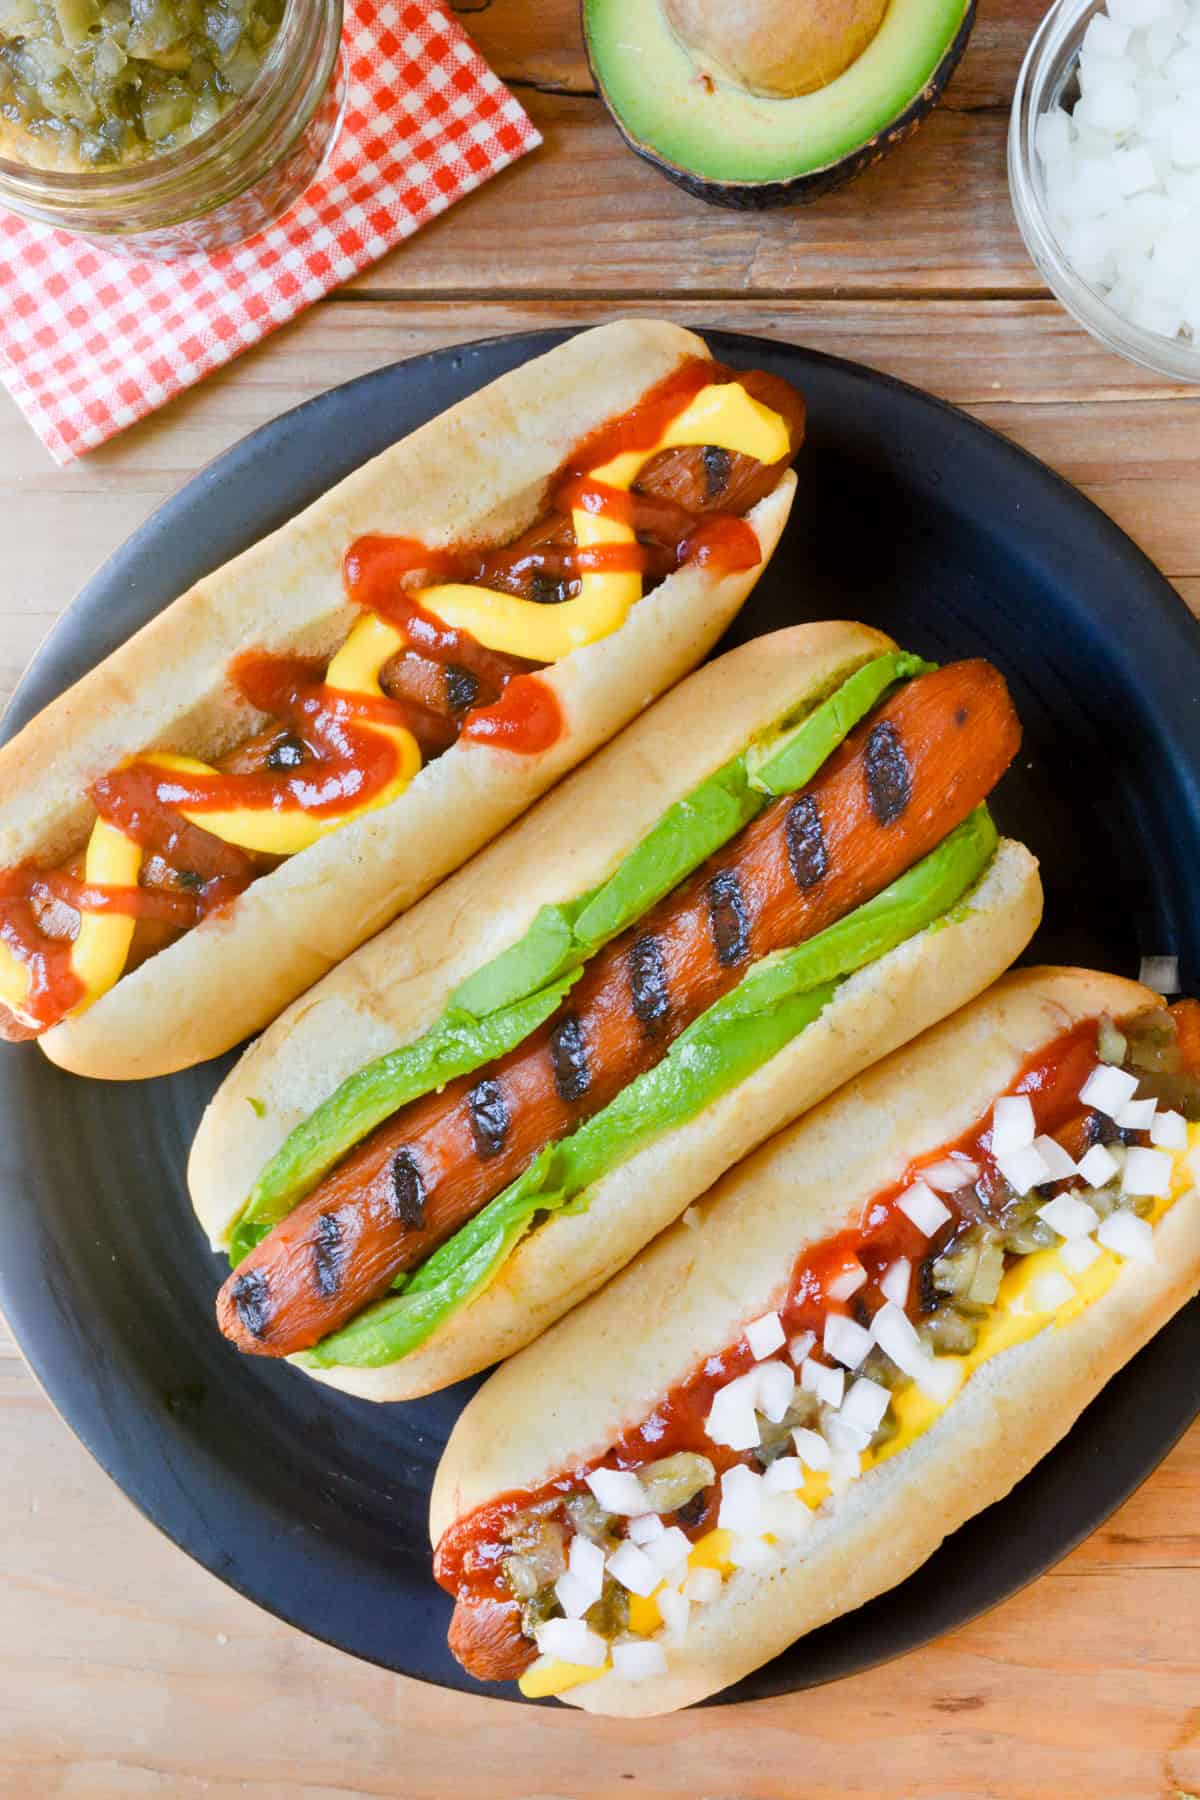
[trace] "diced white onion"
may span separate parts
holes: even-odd
[[[1051,1179],[1049,1167],[1038,1149],[1032,1144],[1021,1149],[997,1155],[995,1160],[1002,1175],[1019,1196]]]
[[[804,1468],[817,1472],[827,1472],[831,1464],[831,1450],[825,1438],[818,1432],[809,1428],[798,1427],[792,1430],[792,1436],[799,1460]]]
[[[1074,1194],[1064,1194],[1056,1197],[1039,1208],[1037,1216],[1050,1226],[1059,1236],[1068,1239],[1086,1236],[1095,1230],[1100,1218],[1094,1208]]]
[[[916,1332],[900,1304],[890,1301],[876,1313],[872,1323],[872,1335],[881,1349],[904,1373],[915,1379],[923,1369],[927,1357]]]
[[[790,1366],[779,1359],[761,1364],[756,1371],[756,1408],[772,1423],[780,1423],[792,1402],[795,1390],[795,1375]]]
[[[758,1372],[755,1368],[727,1384],[716,1392],[705,1425],[706,1432],[713,1443],[737,1450],[756,1448],[761,1441],[755,1406],[758,1387]]]
[[[605,1568],[605,1555],[601,1547],[578,1532],[572,1539],[568,1554],[568,1568],[570,1573],[590,1595],[592,1602],[600,1598]]]
[[[1059,1252],[1060,1263],[1072,1274],[1079,1274],[1089,1267],[1100,1253],[1099,1247],[1090,1236],[1081,1236],[1068,1239]]]
[[[1116,1116],[1116,1124],[1123,1130],[1147,1131],[1151,1129],[1156,1111],[1156,1101],[1152,1098],[1136,1099],[1127,1103]]]
[[[826,1319],[823,1337],[823,1348],[825,1353],[852,1370],[859,1366],[871,1350],[873,1341],[869,1332],[847,1316],[838,1314],[829,1314]]]
[[[735,1465],[723,1473],[721,1485],[722,1495],[717,1525],[736,1533],[752,1532],[759,1529],[764,1493],[762,1478],[744,1465]]]
[[[1187,1122],[1181,1114],[1171,1109],[1157,1113],[1149,1129],[1152,1143],[1162,1149],[1172,1151],[1186,1149],[1188,1142]]]
[[[911,1279],[911,1260],[906,1257],[899,1257],[889,1266],[880,1282],[880,1289],[886,1300],[902,1309],[907,1303]]]
[[[779,1492],[766,1495],[762,1520],[762,1529],[778,1540],[796,1542],[812,1531],[813,1514],[795,1492]]]
[[[636,1475],[629,1471],[597,1468],[586,1477],[587,1484],[598,1503],[606,1511],[617,1515],[632,1516],[643,1514],[648,1510],[647,1496]]]
[[[671,1587],[666,1587],[658,1593],[656,1601],[665,1627],[675,1638],[682,1638],[685,1634],[689,1623],[690,1607],[689,1599]]]
[[[1068,1153],[1058,1141],[1049,1135],[1043,1134],[1034,1139],[1034,1148],[1039,1153],[1047,1167],[1052,1180],[1058,1181],[1072,1178],[1077,1172],[1075,1163]]]
[[[1078,1164],[1078,1173],[1090,1188],[1097,1189],[1104,1187],[1118,1172],[1120,1165],[1105,1146],[1097,1144],[1089,1149]]]
[[[768,1573],[778,1568],[780,1561],[778,1554],[761,1536],[745,1535],[734,1535],[728,1550],[729,1561],[736,1567],[757,1573]]]
[[[827,1298],[839,1302],[847,1300],[867,1282],[867,1272],[856,1259],[825,1284],[825,1293]]]
[[[921,1179],[937,1193],[953,1193],[978,1180],[980,1173],[979,1165],[961,1153],[955,1152],[949,1157],[924,1167],[921,1171]]]
[[[812,1331],[807,1331],[792,1338],[788,1344],[788,1354],[793,1363],[799,1366],[808,1356],[816,1342],[816,1334]]]
[[[1080,1092],[1080,1098],[1083,1104],[1114,1118],[1135,1095],[1138,1083],[1138,1078],[1110,1064],[1099,1064],[1089,1075]]]
[[[690,1541],[679,1527],[670,1527],[644,1547],[646,1555],[661,1575],[666,1576],[681,1562],[686,1563],[691,1549]]]
[[[794,1492],[803,1486],[805,1481],[804,1466],[799,1456],[781,1456],[771,1463],[766,1470],[763,1478],[765,1487],[769,1493]]]
[[[636,1544],[643,1546],[662,1535],[665,1529],[662,1519],[656,1513],[646,1513],[630,1519],[626,1534]]]
[[[965,1372],[962,1360],[958,1358],[929,1356],[926,1360],[922,1369],[915,1379],[922,1393],[936,1404],[947,1406],[965,1380]]]
[[[661,1573],[644,1550],[626,1539],[607,1559],[607,1569],[612,1578],[629,1591],[642,1597],[648,1596],[660,1583]]]
[[[1075,1288],[1069,1277],[1060,1270],[1048,1269],[1037,1275],[1025,1289],[1028,1306],[1036,1313],[1053,1313],[1075,1297]]]
[[[879,1426],[890,1404],[890,1397],[888,1389],[868,1377],[859,1377],[849,1388],[838,1416],[841,1423],[864,1431],[869,1438]]]
[[[1153,1232],[1149,1222],[1129,1212],[1117,1210],[1102,1221],[1096,1235],[1101,1244],[1123,1258],[1138,1261],[1151,1262],[1155,1260]]]
[[[918,1180],[898,1198],[897,1206],[926,1237],[931,1237],[951,1218],[951,1212],[924,1181]]]
[[[657,1676],[667,1672],[667,1659],[662,1645],[652,1639],[635,1639],[616,1643],[612,1650],[612,1674],[622,1680],[640,1680]]]
[[[684,1587],[684,1596],[690,1601],[697,1604],[709,1604],[719,1596],[722,1585],[722,1578],[718,1569],[707,1567],[699,1567],[690,1572]]]
[[[777,1312],[770,1312],[748,1323],[744,1328],[744,1336],[753,1356],[757,1361],[769,1356],[785,1343],[785,1333]]]
[[[568,1619],[580,1619],[599,1596],[591,1591],[589,1587],[568,1569],[554,1582],[554,1591]]]
[[[1138,981],[1165,996],[1179,994],[1179,960],[1176,955],[1149,955],[1141,958]]]
[[[590,1629],[582,1619],[562,1619],[555,1618],[546,1621],[536,1628],[535,1637],[541,1655],[582,1667],[603,1667],[608,1659],[608,1646],[604,1638]]]
[[[840,1454],[857,1453],[868,1447],[871,1433],[859,1426],[844,1422],[841,1413],[831,1414],[825,1421],[825,1431],[835,1458]]]
[[[843,1398],[845,1378],[843,1369],[833,1369],[810,1358],[802,1363],[800,1385],[803,1390],[815,1393],[821,1403],[833,1409],[840,1407]]]
[[[1001,1096],[993,1106],[991,1140],[993,1155],[998,1158],[1000,1154],[1017,1151],[1033,1144],[1036,1126],[1032,1107],[1028,1095]]]
[[[1122,1176],[1122,1186],[1125,1193],[1131,1196],[1166,1197],[1170,1191],[1174,1160],[1166,1151],[1134,1146],[1127,1151]]]
[[[830,1490],[835,1496],[845,1492],[850,1485],[862,1475],[861,1456],[858,1450],[840,1451],[833,1456],[829,1472]]]

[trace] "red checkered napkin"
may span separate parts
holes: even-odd
[[[345,44],[348,101],[342,130],[320,179],[274,225],[243,243],[210,256],[166,262],[127,259],[8,213],[0,213],[0,378],[58,463],[69,462],[152,411],[383,255],[388,249],[542,141],[527,116],[454,21],[426,0],[347,0]]]

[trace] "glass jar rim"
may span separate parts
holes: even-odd
[[[259,132],[269,129],[262,104],[274,95],[277,77],[288,70],[295,22],[306,0],[286,0],[279,27],[250,86],[214,124],[195,139],[161,155],[152,155],[110,168],[91,170],[62,170],[28,163],[0,154],[0,204],[7,189],[15,198],[23,193],[35,194],[39,202],[47,205],[79,203],[118,204],[172,190],[181,182],[194,178],[210,165],[231,162],[244,152]],[[343,0],[315,0],[318,7],[335,9],[341,15]],[[293,65],[294,85],[303,78],[302,64],[298,58]]]

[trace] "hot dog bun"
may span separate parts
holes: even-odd
[[[229,1076],[203,1118],[188,1167],[193,1203],[214,1244],[221,1245],[260,1169],[295,1125],[357,1067],[428,1028],[462,979],[523,934],[541,905],[583,892],[604,879],[672,802],[719,767],[804,696],[835,686],[854,668],[893,647],[885,636],[859,624],[804,625],[752,641],[704,668],[663,700],[489,850],[343,965],[281,1017]],[[974,995],[1012,961],[1036,928],[1042,899],[1034,860],[1020,846],[1005,843],[967,904],[947,923],[917,937],[847,981],[821,1018],[754,1076],[686,1126],[666,1133],[595,1185],[586,1211],[559,1215],[525,1239],[491,1285],[402,1361],[377,1369],[339,1367],[307,1371],[348,1391],[379,1400],[407,1399],[453,1382],[509,1354],[606,1280],[738,1158],[866,1065]]]
[[[527,1488],[601,1451],[704,1358],[736,1339],[746,1321],[774,1307],[799,1252],[837,1230],[917,1156],[952,1141],[986,1111],[1030,1055],[1079,1020],[1106,1011],[1119,1017],[1157,1000],[1136,983],[1074,969],[1030,969],[1008,975],[980,999],[865,1073],[724,1177],[682,1223],[669,1230],[620,1277],[495,1373],[459,1418],[437,1475],[430,1508],[434,1544],[455,1520],[505,1491]],[[1103,1385],[1200,1286],[1200,1192],[1180,1197],[1155,1229],[1156,1262],[1124,1264],[1114,1284],[1061,1329],[1049,1329],[984,1363],[925,1434],[821,1508],[812,1531],[771,1576],[735,1570],[710,1605],[694,1610],[686,1635],[669,1650],[667,1673],[632,1684],[607,1674],[562,1696],[591,1712],[649,1716],[690,1704],[728,1686],[807,1632],[893,1586],[924,1562],[948,1533],[1002,1496],[1060,1439]]]
[[[576,445],[689,358],[708,354],[701,338],[669,323],[630,319],[585,332],[471,396],[361,468],[280,529],[200,582],[29,724],[0,754],[0,868],[31,858],[52,865],[75,850],[95,817],[86,793],[90,781],[134,753],[151,747],[211,758],[230,750],[262,721],[225,679],[230,660],[247,648],[329,656],[359,615],[343,592],[341,558],[352,540],[371,531],[414,537],[429,545],[508,541],[538,517],[550,479]],[[41,1044],[52,1060],[77,1073],[113,1079],[159,1075],[216,1055],[267,1023],[287,1003],[459,865],[705,655],[743,603],[762,568],[726,576],[691,562],[663,581],[613,634],[567,656],[539,677],[559,700],[566,729],[549,751],[525,756],[462,740],[424,768],[397,802],[356,819],[259,879],[234,903],[128,974],[93,1005],[43,1034]],[[796,484],[790,472],[749,515],[767,561],[785,524]]]

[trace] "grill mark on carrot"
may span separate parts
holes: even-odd
[[[313,1267],[315,1284],[318,1292],[323,1298],[330,1298],[338,1292],[342,1279],[342,1267],[345,1256],[342,1222],[337,1214],[330,1212],[319,1215],[313,1246]]]
[[[900,818],[907,809],[911,799],[912,775],[907,756],[895,726],[883,720],[872,728],[868,736],[865,755],[865,769],[868,794],[872,811],[880,826],[888,826]]]
[[[391,1162],[392,1214],[398,1222],[414,1230],[424,1229],[426,1194],[425,1184],[418,1161],[411,1149],[403,1148],[396,1153]]]
[[[628,954],[632,1011],[648,1036],[656,1035],[667,1015],[670,1002],[666,973],[660,942],[651,934],[642,934],[632,945]]]
[[[791,805],[786,817],[785,828],[789,865],[793,879],[802,891],[807,891],[821,881],[827,872],[828,859],[820,813],[815,800],[809,796],[803,795]]]
[[[260,1269],[254,1269],[233,1278],[232,1294],[238,1317],[247,1332],[256,1340],[262,1340],[269,1327],[273,1311],[268,1276]]]
[[[475,1151],[481,1161],[491,1160],[502,1153],[510,1124],[509,1110],[501,1083],[493,1079],[484,1079],[471,1090],[468,1101]]]
[[[786,825],[795,797],[773,802],[724,849],[588,963],[567,1004],[515,1049],[488,1067],[400,1110],[345,1157],[253,1253],[253,1266],[269,1269],[275,1310],[268,1342],[260,1345],[243,1329],[226,1287],[217,1303],[222,1329],[244,1349],[274,1356],[309,1347],[389,1289],[398,1274],[417,1267],[523,1171],[538,1153],[605,1107],[635,1078],[658,1063],[682,1030],[739,981],[744,965],[723,967],[714,945],[708,890],[721,869],[735,869],[752,931],[755,957],[804,941],[870,898],[939,843],[986,796],[1016,752],[1021,734],[1001,677],[986,665],[974,662],[917,678],[893,695],[829,758],[806,792],[818,807],[826,858],[826,876],[807,889],[798,885],[790,864]],[[886,830],[875,817],[865,781],[866,740],[879,721],[893,723],[911,765],[911,800],[903,819]],[[353,1246],[340,1294],[323,1302],[312,1292],[310,1240],[318,1213],[339,1209]],[[587,1045],[589,1088],[579,1102],[565,1103],[555,1085],[551,1038],[569,1012],[577,1017]],[[426,1184],[425,1224],[419,1232],[397,1226],[389,1207],[392,1158],[402,1148],[417,1154]],[[502,1150],[487,1161],[479,1156],[473,1128],[471,1097],[490,1081],[502,1091],[509,1123]],[[974,722],[966,733],[954,725],[955,708],[969,700]]]
[[[574,1013],[568,1013],[554,1029],[550,1039],[550,1051],[557,1093],[565,1103],[573,1103],[584,1097],[590,1085],[587,1046],[581,1022]]]
[[[749,950],[749,921],[738,876],[732,868],[725,868],[712,877],[706,891],[712,936],[718,960],[724,968],[732,967],[745,960]]]

